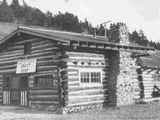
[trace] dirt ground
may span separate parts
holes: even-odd
[[[0,120],[160,120],[160,103],[156,102],[148,104],[130,105],[132,106],[125,106],[117,108],[107,108],[102,110],[96,111],[94,110],[86,112],[75,113],[62,115],[43,112],[44,111],[34,111],[26,110],[16,109],[13,107],[0,106]]]

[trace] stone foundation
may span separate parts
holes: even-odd
[[[89,105],[78,105],[70,107],[64,107],[62,111],[62,114],[75,112],[86,111],[95,109],[99,110],[103,108],[103,104],[93,104]]]

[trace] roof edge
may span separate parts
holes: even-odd
[[[24,33],[37,36],[40,37],[41,37],[54,40],[56,41],[68,43],[72,41],[74,41],[81,42],[81,40],[77,41],[78,40],[68,40],[68,41],[64,38],[59,37],[58,39],[55,35],[55,37],[51,35],[39,32],[35,30],[34,32],[34,28],[23,26],[18,26],[16,30],[15,30],[5,37],[4,37],[0,43],[1,44],[5,43],[6,41],[18,33]],[[95,41],[91,41],[91,40],[88,42],[92,42],[98,44],[111,45],[117,47],[124,48],[124,49],[126,48],[127,50],[128,47],[132,49],[150,50],[155,50],[154,48],[142,46],[136,45],[138,46],[134,45],[128,45],[116,43],[111,42]],[[52,32],[51,31],[57,32],[61,32],[63,34],[79,35],[80,35],[82,34],[69,32],[61,31],[63,32],[54,30],[49,30],[41,28],[40,30]],[[97,40],[99,39],[97,38],[96,38]],[[93,39],[95,38],[90,38]],[[37,29],[36,27],[35,29]],[[82,43],[83,42],[84,42],[83,40]]]

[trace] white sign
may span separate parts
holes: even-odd
[[[20,60],[17,62],[17,66],[16,73],[29,73],[36,72],[36,59],[27,59],[23,60]]]

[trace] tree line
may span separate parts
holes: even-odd
[[[54,29],[61,30],[69,31],[73,32],[82,33],[87,33],[87,34],[104,36],[105,34],[105,29],[103,25],[101,24],[96,27],[93,27],[91,23],[86,19],[83,21],[82,21],[75,15],[71,13],[65,12],[67,13],[63,13],[59,12],[55,14],[52,14],[52,12],[48,11],[45,13],[40,10],[40,9],[29,6],[24,0],[22,5],[20,5],[19,0],[12,0],[11,4],[9,5],[6,0],[3,0],[0,5],[0,21],[5,22],[9,22],[26,25],[32,25],[49,27]],[[142,30],[138,31],[134,31],[131,33],[129,33],[130,41],[133,43],[138,44],[144,46],[148,46],[153,47],[160,50],[160,43],[156,43],[152,41],[149,41],[145,35],[144,34]],[[106,31],[109,41],[114,42],[119,42],[118,35],[118,31],[119,23],[115,23],[117,24],[110,24],[110,26]]]

